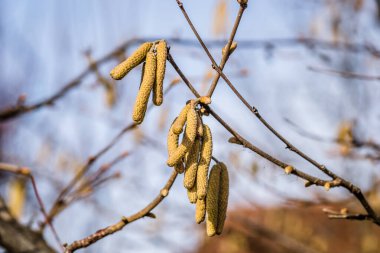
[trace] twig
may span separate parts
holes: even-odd
[[[223,55],[220,63],[219,67],[222,71],[225,65],[228,60],[230,53],[230,48],[235,36],[242,17],[245,9],[246,9],[247,5],[245,5],[241,4],[239,10],[238,14],[237,16],[232,30],[227,44],[225,47],[226,49]],[[220,76],[218,72],[217,74],[213,80],[212,84],[211,84],[206,96],[211,97],[218,83]]]
[[[69,245],[64,245],[65,249],[65,253],[71,253],[79,249],[87,247],[93,244],[99,240],[105,237],[123,229],[127,225],[131,223],[144,217],[156,217],[150,213],[155,207],[161,203],[164,198],[168,195],[171,188],[177,176],[177,171],[173,170],[172,174],[156,198],[151,202],[144,208],[132,215],[128,217],[124,217],[118,222],[112,225],[105,228],[101,229],[94,233],[80,240],[75,241]]]
[[[364,196],[360,188],[329,171],[324,165],[321,165],[304,154],[293,146],[283,137],[274,130],[260,115],[257,110],[253,107],[256,111],[255,115],[271,129],[275,134],[275,135],[286,143],[288,148],[292,147],[294,152],[300,155],[304,155],[313,165],[317,165],[320,170],[334,179],[330,181],[322,180],[302,172],[294,168],[290,173],[307,180],[305,186],[307,187],[314,184],[328,188],[341,186],[344,187],[358,199],[367,212],[369,216],[371,216],[375,224],[380,225],[380,219],[370,205]],[[237,139],[232,139],[232,143],[240,144],[258,154],[269,161],[282,168],[288,166],[287,164],[271,156],[249,142],[241,136],[234,130],[217,114],[210,108],[208,107],[210,114],[227,130]],[[169,61],[188,87],[197,98],[199,95],[186,77],[175,63],[172,57],[170,55]],[[224,74],[220,72],[222,78]]]
[[[307,68],[312,71],[317,72],[335,75],[335,76],[339,76],[345,78],[351,79],[355,79],[369,81],[380,81],[380,76],[373,76],[355,73],[352,72],[335,70],[322,68],[310,66]]]
[[[20,175],[24,176],[30,179],[35,197],[36,197],[41,212],[46,222],[51,230],[56,241],[60,246],[60,248],[62,244],[58,235],[52,223],[49,221],[45,206],[40,196],[34,176],[32,174],[30,169],[26,167],[21,167],[16,165],[5,163],[0,163],[0,170]]]

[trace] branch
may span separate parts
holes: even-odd
[[[149,41],[159,40],[161,38],[153,37],[147,37],[145,38],[132,38],[123,43],[118,47],[99,59],[95,61],[91,64],[76,77],[62,87],[59,91],[47,98],[33,104],[27,105],[23,104],[19,104],[0,110],[0,122],[15,118],[29,112],[35,111],[43,107],[52,105],[57,101],[67,95],[68,92],[81,85],[83,79],[93,72],[95,66],[97,66],[107,62],[115,58],[134,45]],[[310,49],[317,48],[327,50],[341,50],[353,53],[368,53],[376,58],[380,58],[380,50],[372,45],[368,44],[337,42],[326,41],[313,38],[283,38],[263,40],[243,40],[239,41],[239,48],[262,49],[272,49],[275,47],[286,47],[302,45]],[[194,47],[198,44],[196,40],[173,37],[166,39],[169,44],[176,44],[189,47]],[[226,45],[224,40],[208,40],[204,43],[209,47],[218,47]]]
[[[356,197],[367,212],[369,216],[371,216],[375,224],[380,225],[380,219],[377,215],[364,196],[360,188],[329,171],[324,165],[321,165],[307,156],[297,149],[271,127],[260,115],[254,107],[255,114],[260,120],[261,122],[265,122],[267,127],[279,138],[285,143],[286,143],[288,148],[302,156],[311,163],[319,168],[323,172],[328,175],[333,179],[329,181],[320,179],[298,170],[292,166],[293,168],[290,173],[306,180],[305,187],[312,185],[323,186],[328,190],[332,187],[337,187],[341,186],[345,188]],[[275,158],[252,144],[241,136],[233,129],[217,114],[213,110],[207,106],[205,106],[213,117],[227,130],[237,139],[231,139],[231,143],[239,144],[249,149],[276,165],[282,168],[285,168],[289,165]],[[168,60],[186,84],[196,97],[199,97],[199,93],[195,89],[179,68],[170,54]],[[224,74],[220,71],[222,78]]]
[[[367,81],[380,81],[380,76],[373,76],[355,73],[347,71],[343,71],[328,69],[310,66],[308,68],[310,71],[324,73],[342,77],[345,78],[351,79],[355,79]]]
[[[228,60],[230,53],[230,48],[235,36],[242,17],[245,9],[246,9],[247,5],[245,4],[241,4],[239,10],[238,14],[237,16],[232,30],[227,44],[225,47],[226,49],[223,55],[220,63],[219,67],[222,71],[225,65]],[[218,83],[220,77],[219,73],[217,73],[208,91],[206,96],[211,97]]]
[[[172,174],[156,198],[145,207],[136,213],[128,217],[124,217],[118,222],[112,225],[105,228],[101,229],[94,233],[80,240],[74,242],[69,245],[64,245],[65,249],[65,253],[71,253],[79,249],[87,247],[104,238],[114,233],[123,229],[127,225],[135,221],[147,216],[152,218],[156,217],[151,212],[155,207],[159,205],[168,194],[177,176],[177,171],[173,170]]]
[[[3,171],[12,173],[27,177],[31,180],[32,185],[34,194],[37,200],[41,213],[42,213],[46,223],[48,224],[58,245],[61,246],[62,243],[61,243],[58,235],[54,227],[49,221],[45,206],[39,193],[34,177],[31,172],[29,168],[25,167],[21,167],[16,165],[5,163],[0,163],[0,170]],[[1,235],[0,238],[1,240]]]
[[[0,195],[0,245],[8,252],[30,252],[51,253],[55,252],[46,242],[42,236],[42,234],[33,231],[29,228],[18,223],[11,215],[5,204],[4,200]]]

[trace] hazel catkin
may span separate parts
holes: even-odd
[[[192,188],[195,182],[197,176],[198,160],[199,153],[200,149],[200,139],[196,138],[190,150],[187,154],[186,162],[185,165],[184,186],[184,187],[188,189]]]
[[[215,164],[212,168],[210,173],[208,189],[207,190],[206,213],[207,211],[206,224],[206,231],[208,236],[213,236],[215,235],[217,231],[218,221],[218,214],[219,196],[220,176],[221,168],[219,164]]]
[[[201,199],[205,198],[207,189],[207,177],[210,164],[212,156],[212,136],[210,128],[206,125],[203,125],[203,140],[201,149],[197,174],[197,194],[199,199]]]
[[[192,104],[188,103],[182,109],[179,115],[175,121],[173,125],[173,133],[178,134],[178,135],[182,133],[184,125],[185,125],[187,118],[187,114]]]
[[[134,105],[133,114],[132,119],[138,124],[142,123],[143,120],[145,115],[150,94],[155,80],[156,64],[156,57],[153,52],[148,52],[146,59],[146,63],[145,66],[143,79]]]
[[[178,148],[170,155],[167,161],[167,166],[172,167],[180,161],[191,148],[194,142],[196,136],[197,128],[197,114],[194,108],[192,108],[188,111],[187,116],[187,122],[186,129],[184,133],[182,141]],[[179,116],[174,123],[175,124],[178,120]],[[174,130],[174,124],[173,127],[173,133],[175,133]]]
[[[166,67],[167,51],[167,45],[165,40],[161,40],[158,44],[156,48],[157,56],[157,62],[156,79],[155,83],[153,87],[153,103],[158,106],[162,104],[163,100],[163,82],[165,74]]]
[[[229,177],[227,168],[225,164],[224,163],[220,163],[221,170],[220,175],[219,195],[218,202],[218,214],[217,231],[218,236],[222,233],[226,216],[228,203],[229,189]]]
[[[194,204],[195,203],[196,203],[198,198],[197,197],[197,188],[196,181],[192,188],[187,190],[187,195],[190,203]]]
[[[199,200],[201,199],[197,199],[196,206],[195,217],[196,223],[200,224],[200,223],[204,221],[206,213],[206,201],[205,199]]]
[[[170,156],[178,147],[179,136],[173,133],[172,128],[173,128],[173,124],[172,124],[169,130],[167,138],[167,145],[168,155]],[[181,161],[174,165],[174,169],[179,173],[183,173],[184,171],[184,169],[183,162]]]
[[[139,46],[125,61],[124,61],[111,70],[110,75],[113,79],[118,80],[122,79],[130,71],[137,66],[142,63],[147,55],[148,51],[149,51],[153,44],[152,42],[146,42]]]

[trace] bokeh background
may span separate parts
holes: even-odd
[[[251,0],[236,34],[238,48],[230,58],[224,71],[249,102],[257,107],[265,118],[294,144],[315,159],[329,166],[335,172],[361,187],[375,207],[380,207],[378,192],[380,151],[374,148],[354,146],[352,140],[380,144],[379,69],[380,27],[379,2],[374,0],[333,0],[311,1]],[[227,142],[230,135],[209,116],[205,121],[211,127],[214,138],[214,156],[228,164],[231,178],[230,203],[225,234],[218,238],[207,239],[203,225],[196,225],[194,221],[194,206],[189,204],[179,175],[168,197],[154,212],[156,219],[145,218],[127,226],[124,230],[98,242],[82,252],[380,252],[379,229],[370,223],[328,220],[321,210],[327,207],[337,210],[348,207],[354,211],[362,211],[346,190],[305,187],[302,180],[284,173],[250,151]],[[214,75],[209,60],[197,42],[174,0],[160,1],[95,1],[2,0],[0,6],[0,112],[22,100],[28,105],[49,97],[87,68],[90,62],[98,59],[131,39],[168,39],[172,55],[185,74],[201,93],[205,93]],[[127,51],[101,64],[82,80],[81,84],[52,105],[11,119],[0,122],[0,161],[30,167],[35,175],[42,198],[49,209],[59,193],[89,157],[97,153],[127,125],[132,122],[131,115],[140,80],[141,68],[137,68],[121,81],[111,81],[108,72],[139,45],[135,42]],[[162,106],[151,109],[140,127],[123,135],[114,146],[91,166],[90,174],[125,152],[129,154],[108,170],[104,176],[108,180],[97,187],[84,189],[83,196],[56,216],[54,225],[62,242],[72,242],[139,210],[152,200],[163,186],[171,171],[166,165],[166,135],[170,124],[187,100],[194,98],[168,63],[165,84],[176,83],[166,96]],[[323,177],[316,169],[289,151],[254,118],[221,79],[213,98],[213,108],[246,138],[269,153],[314,175]],[[221,57],[221,49],[228,37],[239,7],[235,0],[194,1],[183,1],[189,15],[218,62]],[[22,223],[37,227],[42,218],[30,183],[16,176],[0,172],[0,193],[10,203],[16,203],[14,210]],[[345,75],[328,73],[321,68],[359,74],[370,78],[356,78]],[[44,234],[52,247],[57,246],[49,229]],[[314,39],[310,44],[301,38]]]

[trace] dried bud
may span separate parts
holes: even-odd
[[[332,187],[331,186],[330,182],[326,182],[324,185],[325,190],[328,191],[330,191],[328,190]]]
[[[231,47],[230,45],[229,55],[231,55],[237,47],[237,42],[233,41],[235,42],[232,42]],[[225,55],[227,47],[227,44],[222,50],[222,54]]]
[[[203,103],[204,104],[210,104],[211,102],[211,98],[207,96],[202,96],[199,98],[199,102]]]
[[[289,165],[285,167],[284,170],[287,175],[291,174],[293,172],[294,168],[291,166]]]

